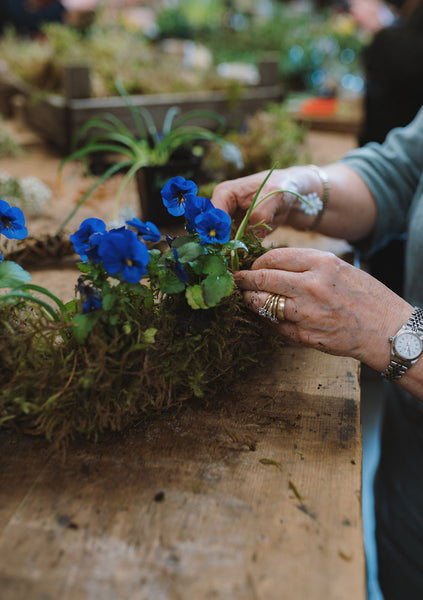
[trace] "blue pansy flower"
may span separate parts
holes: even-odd
[[[25,224],[25,218],[21,209],[17,207],[11,207],[9,203],[0,199],[0,233],[9,239],[15,239],[20,240],[25,238],[28,234]]]
[[[102,305],[102,301],[101,297],[98,292],[97,293],[87,296],[85,301],[84,301],[82,310],[83,314],[85,314],[101,309]]]
[[[137,218],[133,218],[133,219],[126,221],[126,224],[136,229],[137,232],[142,236],[145,241],[157,242],[161,240],[161,234],[157,226],[150,221],[144,222]]]
[[[188,194],[186,197],[185,215],[186,221],[186,229],[189,231],[193,231],[195,228],[195,220],[198,215],[214,208],[212,203],[210,199],[197,196],[193,194]]]
[[[171,263],[170,266],[173,271],[177,276],[181,282],[185,284],[188,280],[188,276],[185,271],[183,267],[181,262],[179,260],[178,253],[176,249],[172,248],[175,260],[175,264]]]
[[[219,243],[223,244],[228,242],[230,238],[231,226],[231,219],[227,212],[220,209],[214,208],[197,216],[195,220],[195,227],[200,237],[202,244],[209,243]]]
[[[185,214],[186,196],[189,194],[197,195],[197,186],[192,180],[187,180],[181,176],[176,176],[168,181],[162,189],[161,192],[163,202],[169,213],[174,216],[180,216]]]
[[[98,310],[102,307],[102,300],[99,291],[90,285],[85,283],[82,276],[78,277],[77,289],[83,299],[84,299],[82,311],[84,315],[85,314],[93,311]]]
[[[95,218],[88,218],[82,222],[77,232],[76,232],[70,236],[70,240],[74,246],[75,252],[79,254],[81,258],[85,263],[88,259],[88,257],[92,258],[97,261],[98,260],[97,253],[97,247],[100,240],[100,236],[96,236],[93,234],[99,234],[103,235],[106,231],[106,224],[101,219]]]
[[[147,271],[146,267],[150,260],[150,255],[146,246],[137,236],[133,231],[123,228],[113,229],[109,232],[103,235],[98,246],[98,253],[107,272],[112,275],[120,274],[121,278],[130,283],[137,283]]]

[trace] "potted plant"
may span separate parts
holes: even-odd
[[[169,223],[169,214],[164,210],[159,192],[168,178],[179,175],[189,179],[195,177],[201,161],[201,147],[192,145],[202,142],[214,142],[218,144],[227,160],[240,161],[240,154],[235,145],[222,137],[225,121],[219,114],[209,111],[197,110],[188,112],[178,117],[179,108],[175,106],[168,110],[161,129],[157,127],[148,110],[142,107],[135,107],[121,82],[117,81],[117,86],[121,95],[125,99],[136,128],[136,133],[132,133],[125,123],[112,114],[91,119],[79,130],[75,144],[80,146],[61,162],[60,170],[70,161],[78,159],[86,160],[102,153],[113,154],[118,157],[116,162],[109,167],[83,197],[62,225],[62,230],[81,205],[97,186],[118,171],[125,173],[118,195],[117,205],[126,186],[135,178],[139,192],[142,217],[159,225]],[[197,124],[199,120],[209,119],[217,128],[216,132]]]

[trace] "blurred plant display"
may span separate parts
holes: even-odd
[[[46,92],[63,93],[63,70],[65,66],[75,64],[87,64],[90,68],[92,97],[117,96],[115,80],[118,73],[130,94],[145,94],[199,90],[225,89],[228,85],[227,81],[219,76],[215,68],[193,69],[184,65],[181,59],[139,33],[131,31],[117,24],[99,20],[90,28],[89,32],[82,32],[60,24],[48,24],[43,27],[44,37],[41,39],[23,39],[10,29],[0,38],[0,55],[11,73],[23,81]]]
[[[17,141],[13,135],[7,131],[3,124],[1,117],[0,119],[0,158],[13,157],[21,155],[24,153],[24,149],[21,144]]]
[[[283,104],[271,104],[264,110],[260,110],[246,120],[245,125],[241,131],[231,131],[226,135],[225,139],[238,149],[241,155],[242,161],[225,161],[218,146],[212,144],[204,159],[202,169],[217,181],[229,178],[233,178],[267,169],[277,162],[281,169],[295,164],[309,163],[310,159],[304,147],[305,129],[303,125],[298,124],[288,112]]]
[[[74,63],[88,62],[92,72],[92,92],[94,96],[108,96],[117,94],[114,86],[117,70],[129,93],[134,94],[222,89],[231,84],[217,73],[217,67],[221,62],[240,61],[255,64],[269,51],[279,56],[279,71],[281,82],[289,89],[308,90],[319,93],[335,88],[352,93],[360,92],[363,84],[360,56],[361,50],[369,40],[348,16],[335,14],[328,9],[303,9],[295,3],[266,2],[266,11],[259,11],[255,3],[227,2],[220,0],[180,0],[169,5],[155,7],[157,26],[154,39],[142,31],[125,26],[124,22],[109,19],[101,11],[89,29],[82,31],[58,24],[45,25],[43,39],[30,40],[20,38],[11,30],[6,31],[0,41],[0,54],[12,73],[23,80],[47,91],[61,92],[63,66]],[[186,62],[186,57],[165,49],[163,42],[170,38],[177,38],[207,47],[211,53],[213,64],[195,68]]]
[[[158,22],[162,36],[190,37],[195,40],[200,38],[211,50],[216,64],[232,61],[243,61],[256,64],[264,52],[278,53],[280,79],[287,87],[319,92],[326,87],[332,87],[337,84],[344,90],[351,92],[360,92],[363,84],[360,54],[362,49],[369,41],[368,34],[358,28],[350,16],[343,14],[334,14],[328,9],[319,9],[307,4],[304,8],[293,3],[267,2],[265,11],[260,12],[255,3],[231,2],[217,27],[213,19],[204,19],[198,27],[189,17],[190,0],[180,0],[170,8],[163,8],[158,14]],[[209,3],[198,2],[205,8]]]

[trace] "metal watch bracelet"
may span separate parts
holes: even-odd
[[[400,379],[409,368],[411,365],[407,365],[403,363],[398,359],[392,357],[388,366],[382,374],[383,377],[391,381],[396,381]],[[423,309],[416,307],[414,307],[413,311],[405,326],[413,331],[423,338]]]

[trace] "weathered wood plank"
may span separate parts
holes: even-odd
[[[360,512],[361,464],[358,364],[351,359],[337,358],[296,347],[285,347],[269,367],[252,372],[246,381],[208,403],[193,402],[122,435],[111,435],[96,445],[81,442],[71,448],[64,463],[60,456],[48,455],[48,445],[40,440],[20,439],[5,433],[0,434],[0,481],[2,518],[0,532],[0,585],[2,600],[60,599],[67,600],[185,599],[274,600],[297,598],[361,600],[365,598],[365,574]]]
[[[111,113],[124,122],[130,130],[136,133],[136,127],[125,99],[119,96],[113,96],[102,98],[75,98],[81,95],[80,90],[68,91],[68,98],[52,93],[40,96],[39,90],[0,71],[0,95],[4,96],[3,103],[11,104],[11,98],[18,93],[25,99],[24,114],[28,125],[36,131],[47,141],[62,153],[70,153],[76,133],[91,118]],[[278,84],[266,85],[248,86],[235,98],[231,98],[227,91],[213,90],[157,94],[131,95],[131,102],[135,107],[147,109],[150,113],[159,130],[162,126],[168,109],[175,106],[180,107],[181,115],[193,110],[215,111],[225,118],[228,126],[233,127],[239,126],[247,116],[273,102],[281,102],[284,96],[284,89]],[[207,118],[200,118],[194,123],[207,127],[216,127],[216,123]],[[3,108],[4,113],[9,114],[11,106]],[[87,81],[81,83],[82,89],[88,85]],[[66,76],[70,78],[72,71]]]

